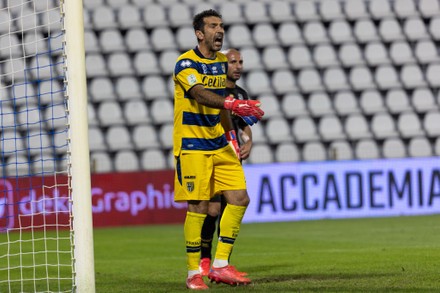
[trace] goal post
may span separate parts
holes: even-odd
[[[0,0],[0,292],[68,292],[95,293],[95,287],[91,185],[88,139],[88,115],[84,39],[83,0]]]
[[[65,50],[66,56],[67,92],[70,122],[71,166],[71,183],[73,195],[73,218],[75,269],[75,280],[77,292],[91,293],[95,291],[93,236],[90,169],[89,147],[88,138],[87,97],[84,37],[83,8],[83,1],[64,0],[64,6]]]

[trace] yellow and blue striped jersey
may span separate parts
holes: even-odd
[[[173,133],[174,151],[174,155],[178,156],[183,152],[195,152],[213,153],[228,145],[220,119],[220,109],[208,107],[200,104],[192,97],[188,93],[193,86],[200,84],[219,95],[224,96],[226,87],[227,57],[218,51],[215,59],[209,59],[204,57],[196,47],[179,56],[176,63],[173,76],[174,84],[174,128]]]

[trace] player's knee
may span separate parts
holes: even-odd
[[[235,191],[231,193],[229,197],[228,195],[228,203],[233,205],[242,206],[248,206],[250,202],[250,199],[246,191],[245,190],[241,191]]]
[[[191,212],[203,214],[207,214],[209,209],[208,204],[210,203],[207,201],[188,201],[188,211]]]
[[[245,197],[241,200],[241,202],[240,206],[248,206],[250,202],[250,200],[249,196],[245,195],[247,196]]]
[[[208,212],[208,215],[214,217],[215,217],[219,216],[220,212],[220,208],[216,209],[214,209],[210,208]]]
[[[215,217],[219,215],[220,213],[221,208],[221,204],[219,200],[218,202],[210,202],[209,204],[208,215]]]

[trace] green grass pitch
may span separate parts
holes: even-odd
[[[232,287],[223,284],[207,283],[212,291],[219,292],[300,292],[439,292],[440,284],[439,274],[440,264],[440,215],[403,217],[331,220],[252,224],[243,225],[230,262],[248,273],[254,284],[244,287]],[[128,227],[105,229],[95,229],[95,253],[96,291],[104,293],[117,292],[185,292],[186,267],[182,225],[167,225],[163,226]]]

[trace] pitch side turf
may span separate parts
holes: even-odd
[[[248,272],[253,284],[246,287],[232,287],[222,284],[208,283],[211,291],[220,292],[401,292],[415,293],[420,292],[440,292],[440,215],[433,216],[331,220],[254,224],[243,225],[233,253],[231,262],[240,270]],[[127,227],[95,230],[95,253],[96,291],[104,293],[117,292],[189,292],[185,287],[186,267],[182,225],[167,225],[163,226]]]

